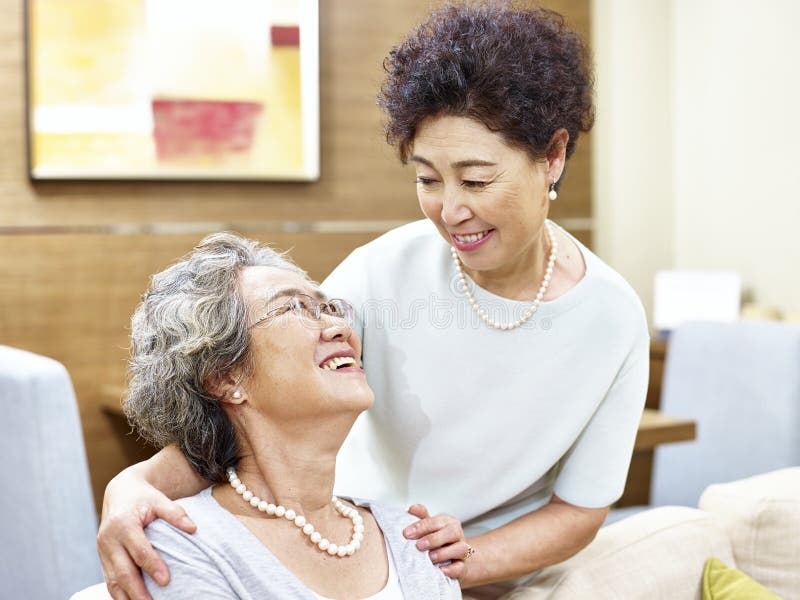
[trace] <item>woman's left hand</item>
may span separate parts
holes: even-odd
[[[414,504],[408,509],[409,513],[421,519],[403,530],[403,535],[410,540],[417,540],[416,545],[420,551],[429,551],[429,557],[434,564],[449,562],[440,567],[444,574],[453,579],[462,579],[466,572],[467,567],[465,559],[470,551],[470,547],[466,542],[460,520],[453,516],[444,514],[431,517],[426,507],[420,504]]]

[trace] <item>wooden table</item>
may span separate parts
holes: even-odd
[[[655,447],[661,444],[690,441],[696,438],[696,423],[692,420],[666,415],[654,409],[646,408],[643,413],[634,446],[634,451],[623,495],[617,503],[618,507],[642,505],[649,505],[653,457]]]
[[[669,416],[653,409],[645,409],[641,419],[633,451],[652,451],[657,445],[677,442],[694,440],[696,433],[696,422],[687,419]]]

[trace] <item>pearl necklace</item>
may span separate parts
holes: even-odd
[[[469,285],[456,249],[451,246],[451,253],[464,293],[475,312],[487,325],[495,329],[506,330],[511,330],[519,327],[531,318],[538,308],[550,283],[557,253],[557,244],[552,223],[545,222],[551,245],[551,250],[545,274],[537,295],[519,320],[509,323],[499,323],[490,318],[484,309],[482,309],[473,295]]]
[[[344,517],[350,518],[353,524],[353,533],[350,543],[340,546],[331,542],[325,538],[308,522],[304,516],[296,514],[294,510],[262,500],[253,494],[239,479],[234,467],[228,467],[227,472],[230,484],[241,497],[253,507],[268,515],[287,519],[300,529],[321,552],[326,552],[330,555],[340,557],[351,556],[360,548],[364,535],[364,528],[363,519],[356,509],[347,506],[334,496],[332,502],[337,512]]]

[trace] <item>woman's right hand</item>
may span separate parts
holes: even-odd
[[[183,508],[150,484],[132,467],[118,474],[107,486],[103,503],[102,517],[97,538],[97,546],[108,590],[114,600],[152,600],[145,587],[139,567],[149,574],[160,586],[169,583],[169,573],[166,565],[153,548],[144,534],[144,528],[158,517],[188,533],[193,533],[197,528]]]

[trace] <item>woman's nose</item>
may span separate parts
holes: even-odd
[[[472,213],[469,207],[464,203],[459,190],[445,192],[442,205],[441,216],[442,220],[446,225],[453,226],[472,218]]]
[[[325,341],[333,341],[337,340],[344,341],[348,340],[352,334],[352,327],[348,321],[342,318],[324,315],[321,318],[323,324],[322,337]]]

